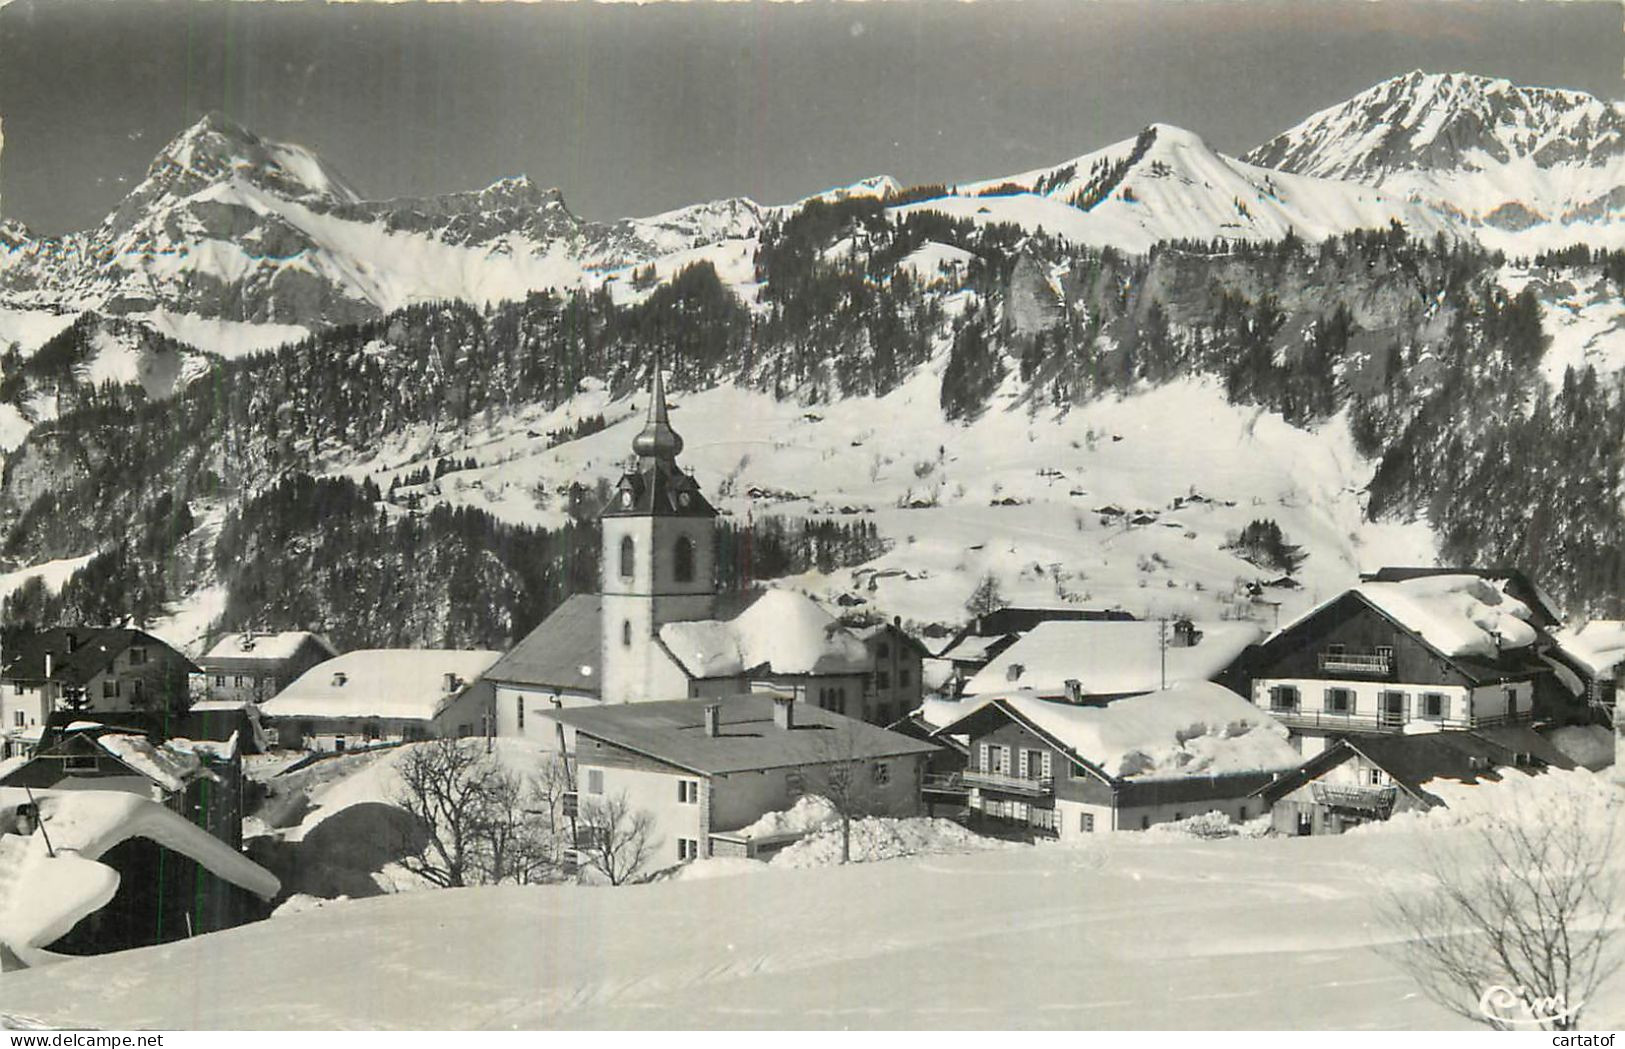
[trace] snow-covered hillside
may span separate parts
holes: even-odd
[[[1033,415],[1001,405],[966,427],[941,421],[937,377],[927,368],[885,398],[852,398],[812,410],[730,385],[686,395],[673,407],[672,422],[686,440],[682,458],[717,507],[736,518],[777,514],[873,521],[893,548],[877,561],[827,577],[811,575],[786,581],[827,599],[853,593],[874,611],[927,623],[957,617],[976,579],[992,571],[1010,601],[1126,608],[1138,614],[1252,615],[1273,627],[1279,602],[1281,619],[1355,582],[1360,570],[1392,563],[1432,563],[1435,548],[1426,525],[1371,524],[1361,517],[1361,493],[1372,467],[1356,453],[1341,418],[1311,432],[1288,426],[1274,413],[1228,404],[1217,385],[1199,381],[1180,382],[1070,410]],[[565,520],[562,499],[539,509],[534,491],[594,477],[615,478],[643,420],[629,405],[595,386],[555,412],[528,414],[469,431],[456,444],[432,433],[338,472],[375,480],[382,489],[431,460],[428,441],[438,441],[441,455],[473,456],[482,466],[443,478],[423,492],[428,500],[479,507],[511,521],[558,526]],[[1265,605],[1238,596],[1238,583],[1275,578],[1223,548],[1250,520],[1271,518],[1310,555],[1298,577],[1303,589],[1269,590]],[[539,434],[597,412],[614,422],[600,433],[549,448]]]
[[[4,975],[5,1011],[52,1021],[120,1028],[726,1028],[1437,1029],[1469,1026],[1427,999],[1381,947],[1393,936],[1377,917],[1379,891],[1420,889],[1423,848],[1452,849],[1462,842],[1472,800],[1462,797],[1463,816],[1411,818],[1337,837],[1201,841],[1170,834],[1105,836],[1083,848],[1026,847],[809,869],[777,864],[748,877],[681,879],[616,889],[561,886],[473,888],[342,901],[193,940]],[[1606,786],[1585,772],[1527,779],[1542,804],[1590,804]],[[1587,1006],[1586,1025],[1605,1028],[1625,1022],[1625,990],[1617,982]],[[1460,792],[1520,794],[1512,782]]]

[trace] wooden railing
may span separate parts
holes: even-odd
[[[1319,666],[1322,672],[1335,672],[1371,675],[1389,675],[1393,669],[1393,653],[1340,653],[1324,652],[1319,655]]]
[[[1385,820],[1391,813],[1397,798],[1397,789],[1392,786],[1368,786],[1338,785],[1316,782],[1311,785],[1313,798],[1316,802],[1333,808],[1348,809],[1370,814]]]
[[[1028,778],[1013,776],[1004,773],[988,772],[966,769],[962,774],[964,783],[969,786],[990,788],[1008,792],[1026,794],[1034,796],[1046,796],[1053,793],[1053,779],[1048,777],[1042,778]]]

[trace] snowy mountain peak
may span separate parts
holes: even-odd
[[[1477,171],[1522,160],[1544,169],[1564,164],[1597,166],[1625,152],[1625,107],[1578,91],[1516,85],[1505,79],[1465,73],[1432,74],[1418,70],[1380,83],[1338,105],[1325,109],[1247,154],[1250,163],[1294,173],[1378,183],[1392,173],[1403,171]]]
[[[351,204],[362,198],[314,152],[303,147],[264,139],[219,112],[210,112],[173,139],[155,158],[142,181],[105,222],[117,233],[165,202],[176,202],[237,179],[288,200],[294,200],[320,207]]]

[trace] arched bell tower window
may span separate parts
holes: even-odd
[[[619,551],[619,573],[621,577],[630,579],[634,573],[634,565],[635,547],[633,538],[629,536],[624,536],[621,541]]]
[[[695,574],[695,553],[693,540],[687,536],[681,536],[676,540],[675,547],[674,570],[676,581],[684,583],[692,582]]]
[[[632,628],[629,620],[623,620],[622,629],[622,645],[629,647],[632,642]]]

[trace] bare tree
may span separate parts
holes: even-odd
[[[524,777],[505,768],[476,741],[442,738],[410,746],[395,767],[401,783],[392,801],[412,817],[413,829],[398,842],[401,866],[434,885],[448,887],[509,881],[528,882],[544,880],[561,872],[563,851],[555,832],[557,822],[544,819],[535,810]]]
[[[1600,813],[1577,804],[1553,812],[1498,818],[1472,830],[1464,850],[1429,844],[1423,869],[1431,886],[1420,892],[1388,892],[1382,904],[1383,919],[1401,938],[1388,951],[1409,971],[1427,996],[1463,1018],[1497,1029],[1576,1030],[1585,1005],[1624,962],[1619,941],[1620,874],[1614,853],[1620,809],[1612,802]]]
[[[476,828],[485,804],[489,763],[482,751],[458,739],[442,738],[410,746],[395,766],[401,784],[392,801],[414,818],[420,835],[407,846],[399,862],[411,873],[441,888],[469,885]]]
[[[637,878],[653,855],[655,845],[653,816],[646,810],[632,808],[625,793],[611,797],[582,801],[577,818],[577,851],[584,865],[600,874],[612,885],[621,885]]]
[[[849,863],[851,856],[851,831],[853,820],[869,815],[874,811],[879,774],[878,764],[862,754],[856,721],[843,718],[843,723],[823,728],[817,763],[806,774],[805,792],[826,800],[838,818],[841,836],[841,863]]]

